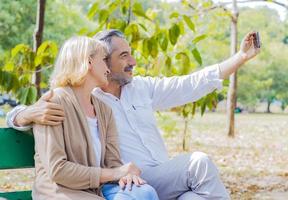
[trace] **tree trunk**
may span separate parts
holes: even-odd
[[[37,50],[41,44],[42,42],[44,26],[45,7],[46,1],[47,0],[38,0],[37,16],[36,21],[36,26],[33,37],[34,39],[34,43],[33,48],[34,52],[37,52]],[[41,77],[41,66],[36,66],[36,71],[33,78],[33,82],[35,85],[37,89],[37,94],[38,98],[40,97],[41,93],[40,89]]]
[[[273,101],[268,100],[267,102],[267,106],[266,113],[271,113],[270,107],[272,102]]]
[[[184,123],[184,128],[183,137],[182,146],[182,150],[185,151],[187,150],[187,140],[186,142],[187,137],[188,125],[188,120],[189,119],[185,118]]]
[[[127,23],[127,27],[130,23],[132,14],[132,0],[129,0],[129,7],[128,12]]]
[[[237,100],[237,71],[230,75],[229,80],[230,80],[228,93],[227,100],[227,107],[228,127],[228,136],[230,137],[234,137],[235,135],[235,120],[234,111],[236,106]],[[233,4],[231,22],[231,55],[234,55],[237,51],[237,35],[238,37],[237,26],[238,18],[239,14],[236,0],[233,0]]]

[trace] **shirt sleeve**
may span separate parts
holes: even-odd
[[[6,119],[6,123],[8,127],[21,131],[27,131],[31,129],[32,127],[32,125],[22,126],[16,126],[14,122],[16,116],[21,112],[27,108],[28,107],[24,105],[20,105],[18,106],[17,106],[11,110],[11,111],[7,113]]]
[[[223,80],[219,78],[220,76],[220,69],[218,63],[193,73],[189,75],[160,78],[150,78],[146,79],[152,101],[153,110],[162,110],[186,104],[187,103],[196,101],[202,97],[216,90],[221,90],[223,86],[222,85]]]

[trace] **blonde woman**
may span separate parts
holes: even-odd
[[[60,125],[54,126],[39,125],[35,124],[33,128],[35,140],[35,163],[36,177],[32,193],[33,199],[42,200],[50,199],[65,200],[77,200],[81,199],[90,200],[99,200],[105,198],[109,200],[130,200],[134,199],[141,200],[158,200],[155,190],[139,177],[140,171],[135,165],[131,163],[122,166],[118,146],[118,137],[111,109],[98,99],[90,94],[95,87],[101,87],[108,84],[107,76],[110,72],[106,65],[107,53],[106,47],[100,41],[86,37],[73,37],[65,42],[61,49],[56,62],[54,71],[51,78],[51,88],[54,92],[52,102],[60,104],[65,110],[65,119]]]

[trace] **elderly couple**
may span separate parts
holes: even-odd
[[[136,62],[131,53],[131,49],[123,34],[117,30],[107,30],[99,33],[92,38],[81,36],[69,38],[63,45],[57,58],[50,82],[51,91],[44,95],[36,104],[29,106],[18,106],[7,115],[7,122],[9,126],[19,130],[27,130],[33,126],[35,141],[35,159],[36,177],[32,193],[33,199],[42,200],[48,199],[71,200],[87,199],[130,200],[175,200],[229,199],[229,195],[221,181],[216,167],[206,154],[199,152],[183,155],[170,159],[156,124],[153,112],[159,110],[167,109],[194,101],[213,91],[222,87],[222,80],[226,78],[248,60],[258,54],[259,49],[253,46],[254,32],[248,33],[243,40],[239,52],[221,63],[210,66],[189,75],[166,78],[136,77],[132,78],[132,72]]]

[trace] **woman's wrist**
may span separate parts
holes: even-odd
[[[112,181],[117,181],[121,178],[119,168],[108,169],[106,168],[102,168],[101,171],[101,177],[100,182],[103,183],[109,182]]]
[[[115,179],[113,180],[118,180],[127,174],[125,172],[123,168],[124,167],[120,167],[112,169],[114,170],[114,174],[113,172],[114,176]]]

